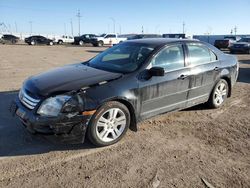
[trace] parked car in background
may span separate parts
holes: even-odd
[[[57,36],[53,38],[55,43],[59,44],[68,43],[74,43],[74,38],[75,37],[71,36],[64,35],[59,37]]]
[[[137,122],[156,115],[171,111],[184,109],[199,104],[206,103],[213,108],[218,108],[222,106],[227,98],[231,96],[232,89],[237,80],[239,65],[235,56],[225,54],[210,44],[193,40],[165,39],[146,39],[125,41],[110,48],[88,61],[59,68],[28,78],[24,83],[16,99],[11,108],[12,113],[17,115],[30,132],[34,133],[53,134],[65,141],[83,142],[86,134],[92,143],[98,146],[106,146],[118,142],[125,134],[128,128],[137,130]]]
[[[30,45],[44,44],[49,45],[53,45],[54,43],[54,41],[43,36],[38,35],[36,36],[31,36],[27,38],[25,38],[25,42]]]
[[[91,40],[92,45],[95,46],[113,45],[115,45],[126,40],[127,40],[127,38],[119,37],[119,35],[111,33],[103,35],[102,35],[98,37],[96,37],[92,39]]]
[[[16,44],[19,40],[19,38],[13,35],[9,34],[6,34],[2,35],[2,36],[0,40],[1,43],[4,44]]]
[[[94,34],[85,34],[80,36],[74,37],[74,44],[78,45],[82,45],[81,46],[88,43],[91,43],[91,40],[96,37],[98,36]]]
[[[250,54],[250,37],[246,37],[239,40],[239,41],[233,44],[229,47],[230,53],[233,53],[231,54],[238,52],[246,53]]]
[[[186,34],[180,33],[174,33],[176,34],[170,33],[172,34],[163,34],[162,37],[165,38],[171,38],[184,39],[186,38]]]
[[[162,35],[156,34],[136,34],[136,35],[129,37],[128,40],[140,39],[149,38],[162,38]]]
[[[214,45],[216,47],[219,49],[228,49],[231,45],[241,39],[239,38],[241,37],[235,36],[225,36],[223,40],[215,40]]]

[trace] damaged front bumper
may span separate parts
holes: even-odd
[[[13,116],[18,116],[22,123],[27,129],[30,133],[37,133],[49,135],[56,135],[62,142],[79,143],[83,143],[85,138],[86,129],[92,115],[72,114],[71,113],[65,114],[61,114],[56,117],[49,117],[41,116],[23,106],[19,100],[20,99],[16,99],[16,100],[12,102],[10,110]]]

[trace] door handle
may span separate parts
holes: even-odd
[[[184,79],[188,77],[187,75],[183,75],[183,74],[179,76],[178,79],[184,80]]]
[[[215,71],[219,71],[220,68],[219,67],[215,67],[214,69]]]

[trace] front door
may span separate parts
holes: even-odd
[[[139,79],[139,89],[141,100],[141,117],[142,119],[150,117],[158,114],[183,108],[186,106],[187,94],[188,94],[190,78],[189,80],[189,69],[185,67],[185,58],[184,49],[182,44],[173,44],[164,48],[157,54],[153,57],[150,63],[148,68],[154,67],[160,67],[164,68],[165,72],[165,76],[155,76],[148,79],[144,79],[143,77]]]

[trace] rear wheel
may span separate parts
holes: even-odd
[[[59,39],[58,44],[62,45],[60,44],[63,44],[63,42],[64,41],[60,40]]]
[[[102,47],[104,44],[104,42],[103,41],[99,41],[98,44],[98,46]]]
[[[99,108],[92,118],[88,129],[88,137],[91,142],[95,145],[100,146],[106,146],[111,145],[119,141],[125,134],[130,124],[130,115],[129,111],[126,106],[120,103],[115,101],[105,103],[102,107]]]
[[[213,90],[209,99],[208,104],[211,108],[217,108],[221,107],[224,103],[228,95],[229,91],[229,89],[227,81],[223,79],[221,79],[215,86]]]

